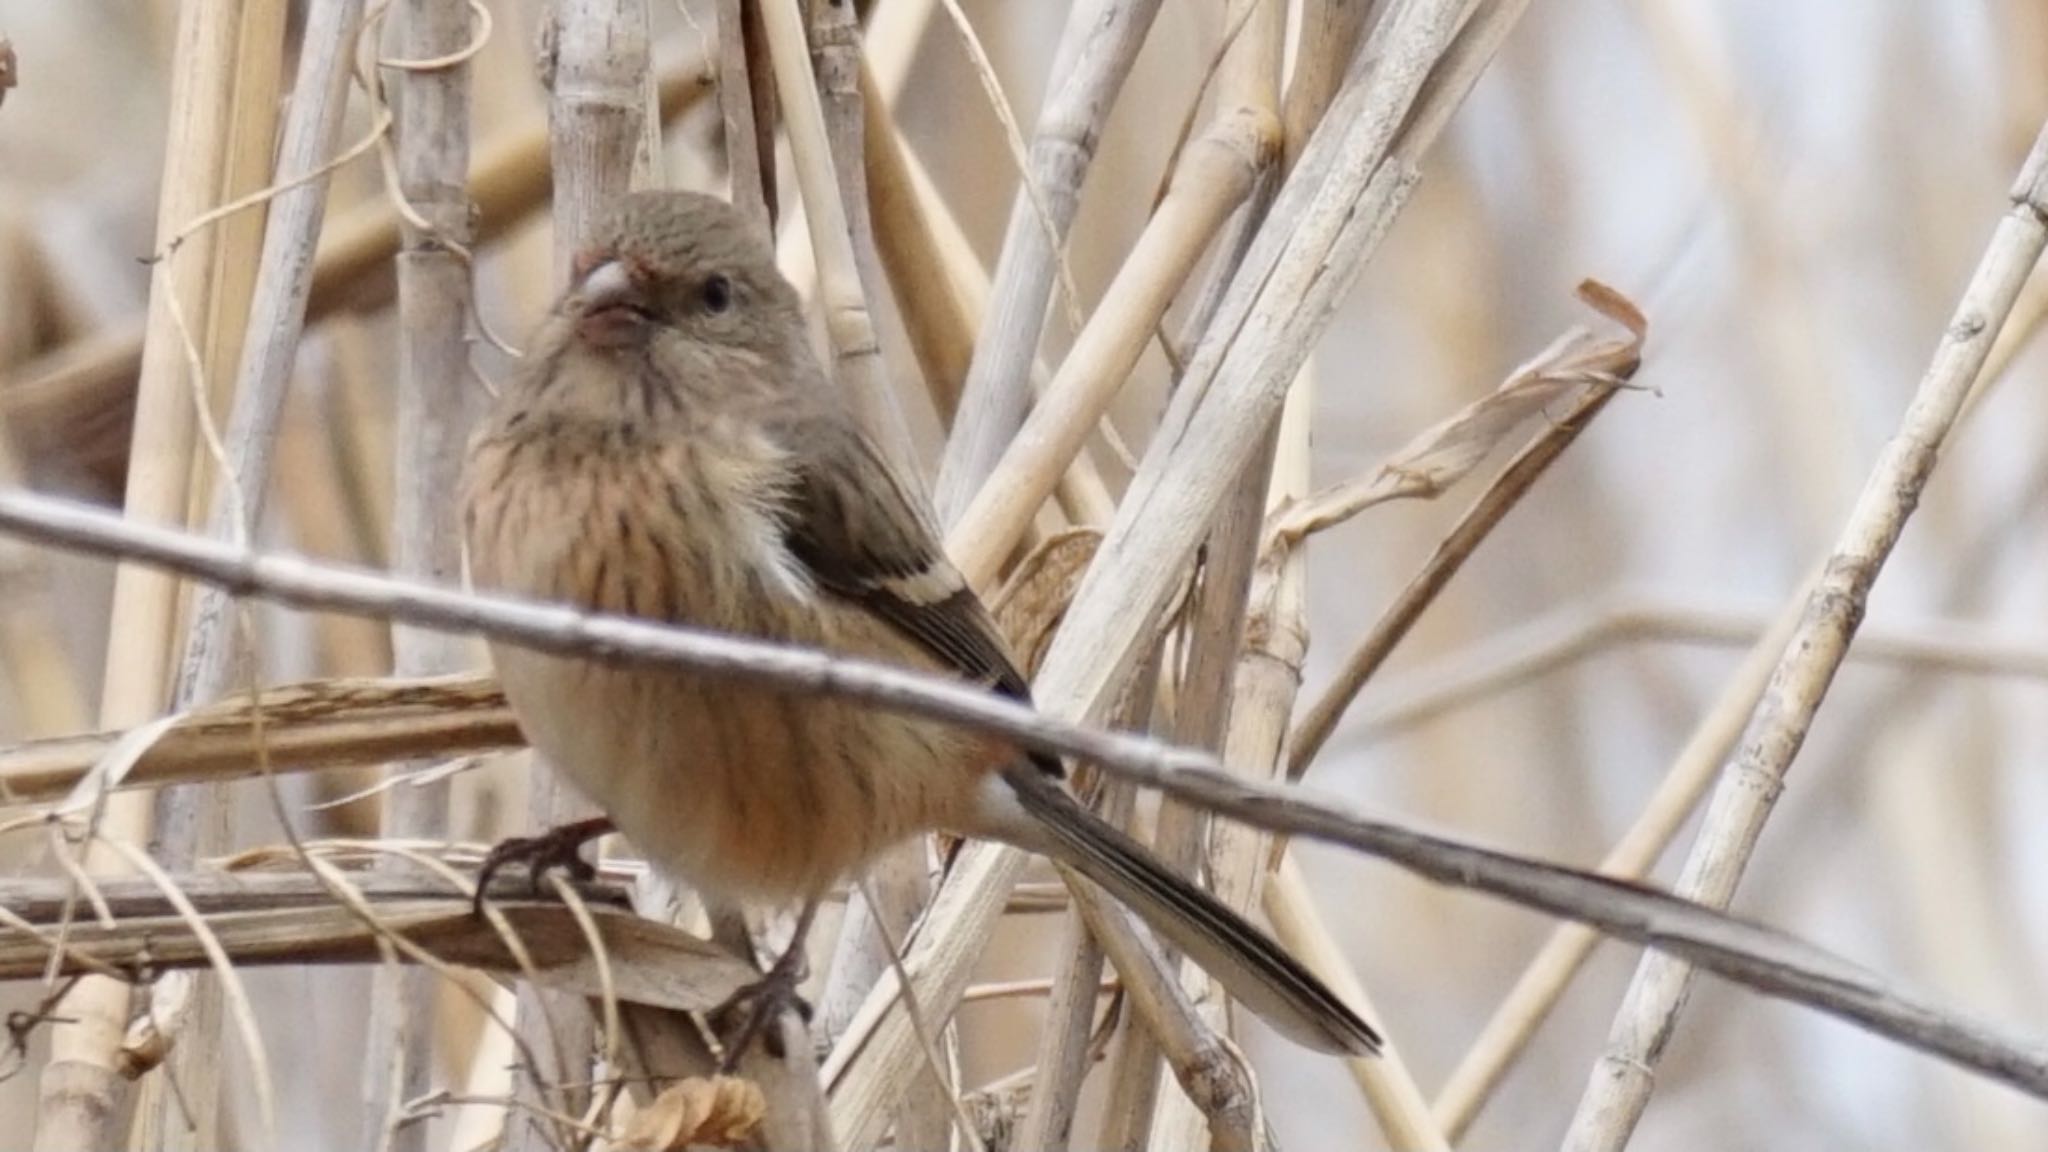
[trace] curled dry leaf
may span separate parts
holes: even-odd
[[[18,80],[16,55],[10,40],[4,36],[0,36],[0,104],[4,104],[8,91],[17,85]]]
[[[760,1088],[751,1081],[725,1076],[685,1079],[664,1090],[655,1100],[635,1114],[613,1147],[621,1152],[680,1152],[692,1146],[735,1147],[754,1139],[766,1114],[766,1101]]]
[[[127,1080],[135,1080],[159,1066],[168,1056],[192,1011],[194,976],[190,971],[176,971],[163,974],[145,988],[143,1012],[131,1021],[122,1045],[115,1054],[116,1068]]]
[[[1618,291],[1589,278],[1578,287],[1579,299],[1626,334],[1600,336],[1582,327],[1572,328],[1537,355],[1516,368],[1495,391],[1415,437],[1371,474],[1329,487],[1277,512],[1267,531],[1269,557],[1295,546],[1309,535],[1342,522],[1375,505],[1396,499],[1433,498],[1466,476],[1528,421],[1559,401],[1571,401],[1588,392],[1611,391],[1624,385],[1639,369],[1647,322],[1638,308]]]
[[[1077,527],[1049,537],[1020,562],[1011,576],[990,600],[991,610],[1027,677],[1034,675],[1103,536],[1098,530]]]

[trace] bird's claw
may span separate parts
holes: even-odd
[[[812,1006],[797,993],[804,977],[804,942],[799,936],[759,980],[742,987],[711,1013],[724,1052],[720,1068],[721,1074],[734,1075],[743,1056],[758,1038],[770,1057],[780,1061],[787,1055],[782,1029],[771,1026],[785,1010],[795,1010],[806,1026],[811,1022]]]
[[[537,897],[542,894],[542,883],[549,870],[561,869],[576,883],[592,881],[596,874],[595,867],[578,855],[582,845],[614,830],[609,819],[599,818],[559,825],[534,836],[508,838],[494,845],[479,866],[472,912],[481,915],[484,898],[496,873],[508,864],[520,863],[527,867],[531,892]]]

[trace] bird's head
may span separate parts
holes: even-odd
[[[680,338],[706,346],[767,354],[802,332],[801,308],[794,291],[775,267],[772,251],[729,204],[707,195],[681,191],[649,191],[626,196],[611,207],[595,225],[592,242],[574,255],[571,283],[556,311],[578,341],[593,349],[638,350],[661,340]]]

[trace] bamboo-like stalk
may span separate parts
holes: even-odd
[[[755,77],[749,67],[742,0],[716,0],[718,101],[726,147],[730,200],[751,229],[762,235],[773,236],[764,172],[755,115],[755,87],[769,82],[767,78]],[[772,165],[772,148],[765,154]],[[772,141],[772,124],[767,127]]]
[[[126,515],[138,520],[184,522],[194,437],[196,381],[189,374],[185,337],[201,338],[210,309],[213,233],[205,228],[152,268],[150,305],[138,379],[136,430],[125,500]],[[163,176],[157,215],[157,239],[164,244],[216,203],[223,187],[242,3],[184,4],[177,26]],[[86,1152],[121,1145],[129,1101],[115,1058],[128,1023],[131,998],[128,986],[89,976],[65,998],[40,1082],[35,1146],[39,1152]],[[124,564],[117,571],[100,711],[102,725],[126,727],[153,718],[164,704],[179,585],[163,572]],[[140,795],[112,798],[98,829],[102,835],[137,844],[148,837],[150,802]],[[88,851],[89,867],[116,867],[101,852]]]
[[[950,426],[957,412],[961,386],[969,368],[989,296],[988,276],[964,233],[888,114],[879,81],[864,78],[868,177],[879,255],[941,426]],[[1059,497],[1072,523],[1106,524],[1114,508],[1106,484],[1090,458],[1083,453],[1059,478]],[[1030,369],[1033,388],[1041,391],[1050,373],[1036,360]]]
[[[914,458],[908,430],[887,376],[868,298],[882,286],[871,259],[862,260],[861,249],[873,250],[867,219],[856,60],[852,59],[850,12],[830,14],[836,44],[820,45],[833,113],[829,120],[821,79],[812,72],[799,0],[761,0],[760,7],[780,105],[802,194],[813,254],[819,267],[818,297],[833,354],[836,383],[849,394],[866,430],[904,471]]]
[[[1065,1148],[1069,1142],[1092,1049],[1097,1001],[1107,955],[1078,904],[1070,904],[1057,944],[1044,1024],[1037,1045],[1035,1086],[1018,1129],[1015,1143],[1024,1148]],[[1141,728],[1149,725],[1155,709],[1160,670],[1156,656],[1119,710],[1116,726]],[[1114,780],[1098,788],[1093,805],[1109,823],[1127,828],[1135,811],[1135,789]],[[1126,1025],[1127,1043],[1145,1029],[1137,1025]],[[1149,1049],[1156,1074],[1157,1045]]]
[[[468,46],[478,31],[467,0],[435,0],[404,5],[396,14],[389,39],[397,59],[390,89],[396,108],[397,191],[407,221],[397,259],[398,326],[392,559],[395,571],[441,584],[461,580],[460,523],[448,493],[458,490],[463,449],[479,406],[469,364],[472,231],[466,177],[470,167],[471,88]],[[432,1084],[433,1060],[435,977],[429,972],[387,966],[376,975],[366,1036],[362,1078],[365,1130],[384,1130],[381,1142],[395,1152],[424,1152],[427,1134],[425,1125],[390,1125],[400,1102],[422,1096]],[[387,838],[418,839],[447,835],[451,797],[445,781],[392,790],[385,798],[380,827]],[[433,676],[456,672],[475,662],[467,640],[399,624],[392,629],[393,670],[400,676]],[[392,772],[418,771],[419,763]]]
[[[1273,441],[1269,437],[1216,517],[1205,550],[1201,578],[1180,636],[1184,646],[1172,728],[1176,741],[1210,749],[1220,748],[1232,719],[1234,674],[1245,637],[1247,596],[1261,540],[1273,459]],[[1227,39],[1217,81],[1217,110],[1200,144],[1228,135],[1244,146],[1234,180],[1219,181],[1218,207],[1248,205],[1239,218],[1239,235],[1256,223],[1266,201],[1249,202],[1255,185],[1269,174],[1281,148],[1280,81],[1286,18],[1285,5],[1266,0],[1225,6],[1221,28]],[[1163,1093],[1158,1086],[1158,1047],[1153,1037],[1127,1028],[1117,1060],[1138,1067],[1114,1069],[1111,1082],[1131,1095],[1106,1107],[1103,1145],[1128,1149],[1193,1147],[1202,1141],[1207,1118],[1184,1093]],[[1154,845],[1164,861],[1191,876],[1199,876],[1210,830],[1205,811],[1170,801],[1161,803]],[[1219,989],[1195,967],[1181,963],[1183,983],[1192,988],[1209,1027],[1228,1031],[1228,1011]],[[1219,299],[1243,247],[1229,244],[1212,267],[1205,305]],[[1126,377],[1146,336],[1161,320],[1157,314],[1146,317],[1127,364],[1120,361],[1115,375]],[[1217,215],[1193,241],[1188,261],[1220,233],[1224,217]],[[1111,310],[1115,286],[1088,325],[1097,329]],[[1174,176],[1174,187],[1183,187],[1192,172],[1185,160]],[[1199,307],[1195,321],[1205,325],[1214,312]],[[1160,206],[1161,214],[1176,197],[1171,186]],[[1049,397],[1033,413],[1034,420],[1050,408]],[[1119,274],[1120,283],[1134,266],[1128,260]],[[1131,258],[1146,246],[1142,235]],[[1076,362],[1071,353],[1060,375]],[[1146,232],[1162,218],[1156,213]]]
[[[221,988],[209,974],[199,974],[192,983],[180,1025],[163,1032],[174,1043],[161,1075],[143,1080],[137,1102],[135,1141],[145,1147],[187,1151],[217,1147],[222,1139],[221,1115],[233,1102],[225,1096],[218,1047],[223,1041]],[[245,5],[237,38],[236,87],[228,129],[226,167],[220,199],[237,201],[260,190],[272,177],[284,53],[285,13],[279,5]],[[259,206],[221,220],[213,252],[215,268],[201,358],[204,387],[196,400],[215,414],[232,398],[237,410],[242,405],[238,370],[250,328],[265,238],[266,208]],[[186,788],[158,794],[154,802],[151,849],[156,862],[170,868],[184,868],[201,852],[218,852],[228,847],[230,799],[218,789]],[[216,460],[211,451],[194,454],[187,495],[189,521],[206,522],[208,504],[240,506],[247,488],[219,469],[234,467],[237,453],[248,445],[229,443],[227,460]],[[195,645],[216,644],[223,659],[232,648],[223,602],[212,589],[204,589],[186,631],[185,660],[189,668]],[[182,670],[172,693],[172,708],[184,707],[189,687]],[[210,620],[205,612],[208,597],[216,598]],[[215,533],[231,531],[223,521]]]
[[[1081,188],[1107,116],[1159,9],[1158,0],[1085,0],[1072,6],[1056,52],[1051,83],[1036,127],[1027,171],[1022,174],[992,281],[987,322],[962,389],[962,401],[940,470],[935,502],[942,525],[958,521],[1024,418],[1030,404],[1029,371],[1039,343],[1068,228],[1079,205]]]
[[[646,5],[638,0],[556,0],[548,18],[552,36],[549,58],[543,61],[544,79],[551,93],[549,140],[554,191],[555,283],[566,283],[574,251],[588,239],[596,215],[608,201],[626,193],[631,185],[644,115],[644,78],[650,66]]]
[[[811,50],[816,63],[816,91],[850,248],[813,239],[820,271],[819,300],[825,307],[842,386],[850,389],[861,408],[863,422],[908,474],[916,475],[916,456],[902,408],[904,396],[889,386],[869,302],[882,300],[888,284],[877,252],[867,176],[869,114],[859,26],[852,5],[815,0],[810,4]],[[904,939],[931,892],[924,842],[912,842],[890,853],[871,870],[860,896],[849,904],[834,951],[825,1025],[843,1025],[890,961],[885,941]],[[895,1139],[906,1147],[943,1147],[953,1128],[953,1107],[938,1082],[928,1079],[914,1086],[894,1117]],[[833,321],[833,313],[845,307],[847,269],[837,264],[851,256],[861,315]],[[801,103],[785,97],[794,148],[805,140]],[[808,211],[815,197],[805,184],[806,219],[821,227],[831,224]],[[946,1046],[957,1042],[950,1028],[937,1041]],[[871,342],[864,350],[849,343],[861,338]],[[804,177],[803,152],[798,149],[799,175]],[[770,14],[771,45],[776,22]]]
[[[605,204],[630,190],[642,134],[646,74],[650,66],[647,8],[643,0],[556,0],[547,11],[542,76],[550,95],[550,166],[553,176],[554,284],[567,284],[575,253],[588,242]],[[521,987],[516,1011],[518,1039],[536,1048],[547,1041],[575,1065],[553,1070],[557,1083],[568,1082],[562,1111],[580,1116],[589,1105],[586,1083],[595,1042],[595,1025],[579,1003],[551,999],[544,990]],[[571,794],[537,758],[529,781],[527,819],[532,827],[544,828],[593,814],[590,807]],[[504,1146],[511,1152],[543,1148],[550,1136],[537,1122],[508,1124]],[[540,1069],[528,1070],[544,1086],[548,1081]]]
[[[1783,783],[1861,619],[1870,588],[1909,516],[1996,336],[2048,241],[2048,126],[2043,127],[2010,192],[2012,204],[1992,237],[1907,412],[1847,519],[1823,573],[1723,776],[1679,883],[1679,891],[1714,908],[1727,905]],[[1692,966],[1654,954],[1640,964],[1565,1140],[1565,1147],[1581,1152],[1622,1147],[1647,1104],[1655,1069],[1690,986]]]
[[[1127,381],[1162,314],[1229,217],[1249,195],[1259,177],[1278,156],[1280,125],[1275,107],[1238,102],[1225,106],[1206,130],[1189,145],[1160,204],[1037,405],[1009,431],[949,537],[949,551],[971,583],[985,583],[1008,554]]]
[[[1239,334],[1198,350],[1189,381],[1168,411],[1157,450],[1149,454],[1076,598],[1034,687],[1042,707],[1053,714],[1082,720],[1100,716],[1125,681],[1224,491],[1243,468],[1318,329],[1325,302],[1350,282],[1409,187],[1413,153],[1433,138],[1428,131],[1403,143],[1410,151],[1374,175],[1424,78],[1447,47],[1464,13],[1462,4],[1415,3],[1403,10],[1374,69],[1353,74],[1331,107],[1340,131],[1317,135],[1278,200],[1218,316],[1219,332]],[[935,900],[929,923],[946,929],[923,933],[905,960],[928,1012],[949,1008],[965,985],[966,972],[1021,865],[1014,852],[976,845],[963,852]],[[885,985],[869,1001],[876,1034],[848,1038],[862,1047],[860,1078],[835,1084],[835,1123],[854,1147],[914,1070],[914,1039],[901,1015],[891,1012],[893,989]],[[1438,98],[1454,106],[1467,88],[1454,84]],[[1225,347],[1237,348],[1228,372],[1217,370]]]

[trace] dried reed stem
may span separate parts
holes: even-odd
[[[819,270],[818,297],[832,349],[836,382],[850,395],[865,427],[899,466],[914,459],[909,434],[887,376],[868,300],[869,287],[880,288],[870,260],[869,282],[864,285],[856,234],[867,236],[864,170],[861,163],[857,64],[848,57],[850,29],[837,23],[839,45],[823,45],[835,114],[828,124],[818,78],[813,74],[798,0],[762,0],[761,10],[779,98],[804,203],[812,249]]]
[[[1281,149],[1280,82],[1286,19],[1285,5],[1257,0],[1226,6],[1222,14],[1223,54],[1217,78],[1217,109],[1208,128],[1184,154],[1147,233],[1192,182],[1197,200],[1216,187],[1219,213],[1203,221],[1182,277],[1192,271],[1193,258],[1217,240],[1230,213],[1250,203],[1239,219],[1239,234],[1253,226],[1267,205],[1265,197],[1251,203],[1252,192],[1272,174]],[[1270,434],[1219,511],[1206,543],[1199,581],[1183,628],[1171,731],[1176,742],[1219,750],[1232,723],[1235,675],[1246,632],[1246,609],[1273,474],[1276,441]],[[1152,1037],[1127,1027],[1117,1060],[1141,1067],[1114,1069],[1112,1083],[1130,1099],[1113,1099],[1106,1112],[1103,1142],[1114,1147],[1167,1149],[1193,1146],[1202,1140],[1209,1119],[1186,1094],[1158,1090],[1158,1045]],[[1210,825],[1205,811],[1167,800],[1160,805],[1154,846],[1164,861],[1191,877],[1199,877],[1207,853]],[[1228,1007],[1219,988],[1194,966],[1180,963],[1180,980],[1192,989],[1205,1023],[1213,1030],[1228,1031]],[[1191,181],[1197,170],[1197,151],[1220,144],[1236,158],[1227,179]],[[1204,305],[1219,298],[1244,247],[1225,243],[1211,269]],[[1127,377],[1146,338],[1157,329],[1164,311],[1145,317],[1114,376]],[[1115,285],[1077,342],[1076,352],[1112,310]],[[1050,395],[1034,411],[1025,432],[1053,407]],[[1117,278],[1121,283],[1144,244],[1143,236]],[[1231,1111],[1247,1112],[1254,1104],[1250,1099],[1230,1102]],[[1305,423],[1298,447],[1305,467],[1307,444]],[[1076,362],[1072,353],[1062,365],[1062,377]],[[1214,314],[1202,307],[1196,319],[1204,323]]]
[[[127,515],[139,521],[184,523],[195,436],[195,396],[204,394],[200,382],[189,375],[187,339],[210,314],[214,232],[204,228],[152,266],[150,304],[137,388],[137,416],[125,504]],[[212,207],[223,189],[242,3],[184,4],[178,21],[157,231],[159,242],[167,245],[193,220]],[[123,1145],[128,1100],[116,1058],[128,1024],[131,999],[129,986],[89,976],[65,998],[40,1084],[35,1146],[39,1152],[84,1152]],[[117,571],[100,716],[103,726],[131,726],[153,718],[164,704],[177,610],[178,583],[159,570],[124,564]],[[98,828],[101,835],[133,844],[147,839],[151,804],[145,795],[112,797]],[[97,868],[110,866],[109,856],[88,848],[87,863]]]
[[[551,990],[580,997],[597,994],[601,972],[569,907],[532,898],[522,877],[493,887],[492,906],[509,921],[510,937],[471,912],[469,893],[418,876],[350,875],[362,904],[377,914],[376,926],[337,902],[324,882],[306,874],[226,873],[204,870],[172,877],[236,965],[367,964],[380,962],[379,940],[389,933],[400,934],[419,949],[396,957],[416,965],[423,954],[453,964],[512,975],[530,970]],[[693,935],[634,915],[617,888],[599,888],[586,908],[597,926],[618,996],[636,1003],[679,1011],[709,1011],[755,977],[752,968]],[[66,928],[56,970],[61,974],[114,971],[123,979],[144,979],[156,972],[204,967],[208,961],[191,923],[168,902],[152,881],[110,878],[101,888],[114,923],[72,923]],[[37,979],[45,973],[69,897],[63,880],[0,881],[0,904],[13,930],[0,941],[0,980]]]
[[[645,0],[555,0],[545,14],[542,80],[549,93],[550,168],[553,174],[553,284],[567,285],[576,253],[591,240],[599,214],[632,188],[642,137],[647,75],[651,58]],[[589,1107],[589,1092],[579,1086],[588,1080],[596,1027],[581,1003],[555,998],[541,989],[520,987],[516,1012],[518,1036],[535,1047],[546,1036],[572,1065],[552,1070],[556,1080],[572,1086],[551,1091],[543,1069],[529,1069],[546,1096],[559,1095],[564,1113],[581,1114]],[[594,814],[594,808],[573,794],[536,757],[529,777],[527,819],[531,827],[544,828]],[[523,1152],[545,1146],[550,1135],[542,1125],[530,1121],[512,1125],[505,1136],[509,1152]]]
[[[454,584],[461,578],[459,511],[447,495],[458,490],[464,446],[480,406],[469,355],[473,239],[467,186],[471,146],[470,41],[481,33],[468,0],[422,0],[400,7],[391,29],[391,92],[396,108],[397,191],[406,222],[397,259],[398,320],[392,560],[395,571],[433,583]],[[433,1074],[435,977],[432,972],[389,966],[377,974],[366,1035],[362,1078],[366,1130],[375,1130],[400,1111],[396,1104],[426,1094]],[[447,834],[451,799],[445,780],[390,791],[382,808],[381,829],[386,837],[418,840]],[[466,639],[399,624],[391,630],[394,671],[401,676],[432,676],[455,672],[474,662]],[[427,1128],[416,1124],[394,1126],[382,1135],[389,1152],[425,1152]],[[419,769],[418,763],[392,771],[400,775]]]
[[[2043,127],[2011,191],[2012,206],[1999,223],[1906,414],[1849,515],[1821,577],[1720,782],[1679,883],[1680,891],[1712,907],[1726,906],[1762,832],[1762,828],[1861,619],[1871,587],[1910,514],[1998,332],[2048,241],[2048,128]],[[1660,954],[1649,956],[1640,964],[1565,1140],[1565,1147],[1579,1152],[1622,1147],[1648,1103],[1654,1072],[1689,990],[1692,966]]]
[[[1056,53],[1050,85],[1035,130],[1028,165],[1013,204],[993,278],[986,324],[962,389],[962,403],[947,444],[935,496],[940,522],[956,524],[1021,424],[1031,403],[1030,369],[1038,347],[1067,232],[1079,204],[1081,188],[1105,122],[1159,8],[1159,0],[1083,0],[1071,7]]]
[[[1036,406],[1009,428],[949,538],[949,551],[971,583],[983,585],[991,580],[1125,384],[1166,309],[1222,227],[1278,155],[1281,128],[1275,107],[1239,102],[1227,104],[1183,153],[1167,192]],[[971,396],[975,378],[970,372],[967,388]]]
[[[1262,828],[1350,847],[1435,880],[1597,926],[1610,935],[1656,946],[1751,988],[1835,1014],[1889,1037],[2048,1099],[2048,1045],[2013,1037],[1996,1026],[1946,1010],[1813,946],[1683,899],[1366,816],[1346,805],[1307,798],[1300,789],[1238,777],[1207,753],[1059,721],[952,680],[765,643],[449,590],[353,571],[251,554],[188,533],[156,528],[48,498],[0,492],[0,528],[54,544],[154,565],[287,604],[337,609],[479,632],[542,651],[661,662],[783,690],[824,694],[994,733],[1026,747],[1091,761],[1104,771]],[[876,1075],[865,1063],[895,1054],[892,980],[878,989],[827,1067],[827,1075],[843,1076],[850,1055],[863,1059],[862,1101],[848,1113],[867,1122]],[[928,932],[919,968],[909,966],[913,979],[940,989],[956,970],[949,957],[971,948],[954,933]],[[956,857],[955,874],[967,868],[999,879],[1017,853],[974,843]],[[954,924],[978,887],[948,881],[934,902],[933,918]]]
[[[177,1019],[157,1032],[172,1047],[159,1075],[141,1081],[132,1140],[141,1146],[181,1151],[216,1147],[222,1138],[222,1111],[232,1105],[222,1081],[223,988],[210,974],[194,975]],[[281,92],[285,12],[275,5],[244,6],[236,47],[236,87],[228,128],[228,149],[221,198],[231,203],[259,193],[271,176]],[[200,357],[203,389],[196,399],[214,417],[229,401],[246,338],[266,215],[261,199],[255,206],[220,220],[212,257],[215,265]],[[197,846],[211,852],[225,846],[229,833],[229,806],[225,795],[183,789],[179,794],[156,796],[152,821],[152,857],[158,864],[188,862]],[[210,425],[206,434],[207,453],[194,455],[187,496],[189,521],[201,521],[221,470],[231,467]],[[187,640],[218,627],[194,620],[187,629]]]
[[[1599,872],[1628,880],[1645,877],[1698,804],[1762,694],[1772,668],[1797,622],[1801,596],[1792,598],[1766,634],[1758,640],[1696,728],[1634,823],[1601,861]],[[1450,1140],[1461,1140],[1471,1123],[1599,942],[1599,935],[1579,924],[1555,927],[1435,1097],[1431,1110]]]
[[[749,66],[745,29],[744,0],[716,0],[717,70],[717,96],[725,143],[730,201],[750,228],[761,236],[772,236],[774,230],[769,206],[766,180],[773,163],[773,123],[756,125],[756,89],[771,84],[769,78],[755,76]],[[772,143],[764,149],[761,144],[764,138]]]
[[[950,427],[957,413],[961,387],[969,368],[989,296],[988,276],[964,233],[889,115],[877,82],[864,78],[867,100],[866,160],[879,258],[893,288],[900,315],[941,424]],[[1114,510],[1106,485],[1090,458],[1082,454],[1059,478],[1059,497],[1072,523],[1105,524]],[[1031,368],[1032,387],[1040,391],[1050,373],[1035,360]]]

